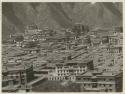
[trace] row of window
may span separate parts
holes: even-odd
[[[69,70],[58,70],[58,73],[69,73]],[[80,72],[84,72],[86,70],[73,70],[74,73]]]
[[[91,81],[95,82],[100,81],[113,81],[113,79],[112,78],[106,79],[108,78],[104,78],[94,79],[88,78],[76,77],[76,80],[80,80],[87,81]]]
[[[67,78],[63,77],[49,77],[48,80],[65,80]]]
[[[75,81],[75,77],[61,77],[57,76],[59,77],[49,77],[48,80],[66,80],[70,79],[70,80],[74,79]]]
[[[85,66],[72,66],[71,68],[78,68],[78,69],[83,68],[84,70]],[[67,67],[57,67],[57,69],[67,69],[68,68],[69,70],[70,67],[67,66]]]
[[[82,84],[87,87],[87,86],[90,87],[97,87],[95,88],[100,87],[109,87],[109,88],[113,86],[112,84],[101,84],[93,83],[95,84],[91,83],[87,84],[89,83],[87,83]]]

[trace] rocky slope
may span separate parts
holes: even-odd
[[[2,31],[3,39],[6,39],[10,33],[20,32],[24,32],[25,26],[31,24],[37,24],[41,29],[44,27],[48,27],[54,29],[65,28],[70,27],[75,23],[81,23],[86,24],[90,26],[98,26],[105,27],[115,25],[122,25],[122,4],[120,3],[94,3],[96,4],[88,3],[76,3],[70,2],[72,3],[2,3]]]

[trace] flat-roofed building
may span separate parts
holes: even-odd
[[[107,36],[109,37],[109,44],[114,45],[122,45],[123,43],[122,44],[123,40],[123,39],[122,35],[111,35]]]
[[[110,45],[108,46],[109,45],[101,47],[102,51],[104,51],[107,55],[112,56],[116,56],[124,54],[123,53],[123,49],[121,45]]]
[[[75,75],[77,75],[83,73],[84,73],[89,70],[93,70],[93,61],[92,60],[88,61],[85,61],[81,60],[83,61],[79,60],[71,60],[66,63],[65,64],[63,63],[56,64],[55,69],[56,70],[52,72],[54,73],[49,73],[48,80],[72,80],[72,78],[75,82]]]
[[[81,75],[76,76],[76,83],[78,83],[82,84],[82,91],[89,92],[122,92],[122,79],[123,75],[122,72],[115,73],[113,72],[101,72],[95,71],[97,72],[93,71],[94,72],[88,71],[90,72],[87,72]]]
[[[2,72],[3,80],[2,79],[2,84],[4,87],[3,86],[2,91],[9,91],[13,88],[16,89],[20,89],[18,88],[23,89],[25,89],[26,86],[28,82],[29,82],[34,79],[33,68],[31,59],[30,61],[29,59],[27,63],[27,59],[23,59],[15,58],[17,59],[11,58],[13,59],[9,59],[7,63],[5,64],[4,65],[5,68],[3,68],[7,71]],[[5,81],[6,78],[6,83]]]

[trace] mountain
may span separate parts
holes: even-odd
[[[41,29],[45,27],[48,27],[53,29],[68,28],[75,24],[76,23],[82,23],[91,27],[97,26],[104,27],[109,27],[115,25],[122,25],[122,3],[115,3],[107,2],[109,3],[104,2],[100,3],[95,3],[93,4],[89,2],[79,3],[70,2],[64,3],[59,2],[55,3],[19,3],[15,2],[11,3],[4,2],[3,4],[2,2],[2,33],[3,39],[5,39],[11,34],[18,32],[24,32],[26,25],[35,24],[37,24]]]

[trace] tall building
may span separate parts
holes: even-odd
[[[29,59],[29,63],[26,64],[26,61],[21,59],[9,59],[8,61],[4,66],[6,70],[6,72],[5,70],[2,74],[3,79],[2,84],[3,86],[2,91],[12,91],[20,89],[24,89],[25,90],[27,86],[27,83],[34,79],[33,68],[32,64],[31,63]]]

